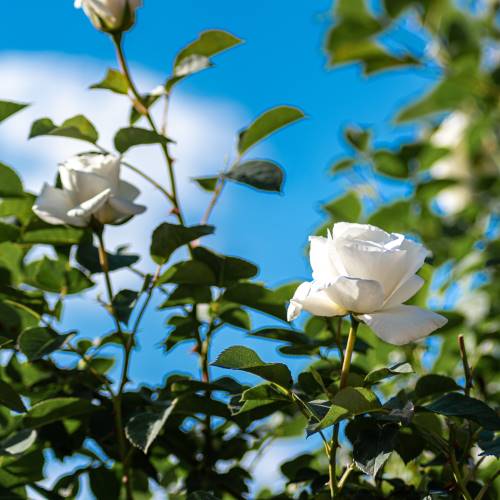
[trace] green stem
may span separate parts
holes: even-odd
[[[451,450],[450,455],[450,461],[455,481],[464,499],[465,500],[472,500],[472,497],[468,491],[464,483],[460,469],[457,462],[454,450]]]
[[[352,356],[354,349],[359,322],[355,318],[351,316],[351,325],[349,333],[345,352],[343,357],[339,387],[339,391],[347,386],[351,363]],[[334,499],[339,489],[339,485],[337,484],[336,471],[337,462],[336,455],[337,449],[339,446],[339,424],[335,424],[334,427],[330,446],[329,467],[329,472],[330,482],[329,480],[330,494],[331,498]]]
[[[142,97],[134,83],[123,51],[121,36],[120,34],[113,34],[112,39],[116,49],[117,57],[122,73],[126,79],[135,101],[136,109],[145,117],[153,131],[159,135],[161,135],[147,107],[144,103]],[[173,165],[174,162],[169,152],[168,145],[162,143],[161,147],[166,161],[171,189],[171,200],[174,207],[173,211],[181,225],[184,225],[184,218],[181,211],[179,203]],[[166,129],[166,124],[164,128]]]
[[[110,311],[114,318],[117,330],[123,341],[125,350],[123,367],[118,391],[112,398],[118,446],[123,469],[122,482],[125,487],[127,500],[133,500],[133,494],[129,467],[127,459],[126,442],[123,420],[122,395],[128,376],[128,369],[130,361],[131,342],[131,338],[126,340],[116,313],[113,303],[114,294],[109,271],[109,265],[104,243],[103,232],[103,226],[94,229],[99,242],[98,252],[100,265],[104,275],[108,298]]]

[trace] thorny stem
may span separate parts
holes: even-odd
[[[346,387],[347,383],[351,364],[351,360],[354,349],[359,322],[355,318],[351,316],[351,325],[349,333],[345,352],[343,357],[339,387],[339,391]],[[338,434],[339,436],[339,425],[335,423],[330,446],[329,465],[329,472],[330,482],[329,480],[330,494],[331,498],[334,499],[336,494],[339,490],[341,485],[337,484],[336,471],[336,454],[339,444]],[[344,482],[348,479],[345,477]]]
[[[117,438],[120,455],[123,466],[123,472],[122,481],[125,487],[127,500],[133,500],[133,494],[128,461],[126,460],[127,452],[123,420],[122,395],[127,379],[131,347],[132,347],[131,338],[126,340],[123,332],[113,304],[113,299],[114,295],[109,270],[109,265],[103,237],[103,227],[96,227],[95,232],[99,242],[98,252],[100,265],[104,275],[108,295],[109,307],[110,311],[114,318],[117,330],[124,344],[125,352],[121,378],[118,391],[112,398],[114,411]]]

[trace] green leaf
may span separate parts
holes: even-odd
[[[74,333],[70,333],[65,335],[59,335],[48,328],[42,327],[34,327],[23,331],[18,339],[18,346],[20,351],[27,357],[29,361],[34,361],[40,359],[49,354],[63,347],[68,340],[74,336]]]
[[[0,379],[0,404],[5,406],[14,411],[19,412],[27,412],[26,408],[20,397],[14,389],[8,384]]]
[[[211,177],[206,177],[192,178],[192,180],[198,184],[202,189],[208,192],[212,192],[215,190],[219,177],[217,176],[213,176]]]
[[[191,285],[216,285],[217,281],[216,277],[212,270],[204,263],[196,260],[190,260],[177,263],[165,271],[161,276],[158,283],[169,283]]]
[[[241,43],[242,40],[231,34],[222,30],[208,30],[201,33],[198,39],[188,45],[180,51],[176,57],[174,64],[174,69],[178,69],[182,62],[186,60],[189,57],[194,55],[199,56],[203,56],[207,58],[211,57]]]
[[[20,235],[20,230],[17,226],[0,221],[0,243],[10,241],[14,242],[17,241]]]
[[[403,200],[390,204],[384,205],[368,217],[368,223],[379,227],[383,227],[386,231],[394,232],[401,231],[411,226],[411,204],[407,201]]]
[[[273,133],[285,126],[304,118],[304,113],[300,110],[294,107],[288,106],[279,106],[265,112],[261,115],[247,128],[241,131],[238,144],[238,151],[241,155],[254,145]]]
[[[412,367],[408,362],[402,362],[397,364],[390,367],[386,367],[374,370],[368,373],[365,377],[363,382],[365,386],[370,386],[375,384],[389,377],[397,375],[414,373]]]
[[[161,431],[165,423],[175,408],[178,400],[174,400],[169,407],[158,413],[151,412],[138,414],[130,419],[125,428],[125,432],[128,439],[132,444],[134,446],[140,449],[146,454],[148,451],[151,445]]]
[[[407,178],[409,173],[408,167],[401,159],[398,155],[386,150],[379,150],[374,153],[373,158],[376,170],[381,173],[392,177],[401,178]]]
[[[265,160],[253,160],[238,164],[231,169],[225,176],[228,179],[251,186],[257,189],[276,192],[281,192],[284,175],[282,170],[278,165],[273,162]]]
[[[483,441],[479,440],[478,445],[483,451],[478,456],[495,456],[496,458],[500,458],[500,437],[497,437],[491,441]]]
[[[387,460],[395,447],[398,430],[398,426],[393,424],[381,426],[373,426],[369,428],[362,429],[353,445],[353,457],[358,468],[365,473],[374,477]]]
[[[88,474],[91,490],[97,500],[107,500],[116,498],[116,499],[120,498],[121,482],[121,478],[119,475],[119,470],[113,469],[109,469],[103,466],[89,469]]]
[[[114,139],[115,149],[122,154],[132,147],[140,145],[159,144],[166,144],[171,141],[165,136],[157,133],[151,130],[137,127],[127,127],[119,130],[116,134]]]
[[[77,262],[84,267],[91,273],[100,273],[102,270],[99,260],[98,249],[91,244],[85,243],[78,246],[76,257]],[[131,266],[139,260],[139,255],[125,254],[125,247],[118,248],[116,255],[106,252],[109,266],[109,272]]]
[[[491,430],[500,430],[500,419],[494,410],[480,400],[457,393],[450,393],[443,396],[437,400],[429,404],[424,406],[426,410],[443,415],[448,416],[463,417],[474,421],[486,429]]]
[[[365,130],[352,127],[347,127],[344,132],[345,137],[348,142],[357,150],[361,151],[365,151],[369,148],[371,139],[371,133],[369,130]]]
[[[88,142],[95,144],[99,138],[98,133],[93,124],[83,115],[77,115],[66,120],[59,126],[55,125],[49,118],[43,118],[38,120],[33,123],[29,136],[30,139],[35,137],[47,135],[67,137]]]
[[[23,453],[29,449],[35,442],[37,437],[37,431],[30,429],[24,429],[0,441],[0,455],[18,455]]]
[[[421,377],[417,382],[415,388],[415,392],[418,398],[424,398],[430,396],[453,391],[462,390],[462,388],[450,377],[437,374],[431,374]]]
[[[119,321],[125,324],[128,324],[130,316],[136,303],[138,296],[138,292],[131,290],[125,289],[118,292],[113,298],[112,305],[113,303],[113,309],[115,312]]]
[[[286,320],[286,311],[284,301],[275,292],[255,283],[241,283],[227,289],[222,298],[229,302],[234,302],[274,316],[280,319]]]
[[[357,222],[361,216],[362,206],[357,194],[354,192],[348,192],[347,194],[327,204],[323,207],[332,217],[336,221]]]
[[[126,78],[121,72],[114,69],[109,69],[106,75],[102,81],[96,84],[90,86],[90,89],[104,89],[109,90],[115,93],[127,95],[128,94],[129,86]]]
[[[281,363],[267,363],[261,360],[259,356],[251,349],[241,346],[233,346],[223,351],[211,365],[224,368],[245,371],[254,374],[279,385],[286,388],[291,387],[293,381],[289,370],[287,366]]]
[[[351,387],[349,386],[336,393],[332,401],[332,404],[318,424],[313,419],[310,431],[313,433],[333,425],[341,420],[372,411],[380,408],[380,403],[376,395],[369,389],[362,387]]]
[[[23,242],[33,244],[37,243],[41,244],[60,245],[67,245],[80,243],[85,233],[83,229],[61,226],[56,226],[45,223],[39,219],[34,220],[29,222],[21,237]],[[30,215],[34,215],[32,211]]]
[[[197,491],[190,493],[187,498],[187,500],[220,500],[219,498],[215,496],[208,492],[202,491]]]
[[[82,271],[72,268],[68,268],[68,264],[62,259],[58,260],[54,260],[44,257],[40,260],[31,262],[25,267],[25,282],[40,289],[55,293],[60,293],[63,291],[67,294],[74,294],[90,287],[94,284]]]
[[[258,268],[253,264],[240,258],[218,254],[203,247],[198,246],[192,250],[193,255],[195,259],[200,261],[207,265],[214,273],[216,277],[216,285],[221,287],[230,285],[239,280],[248,279],[254,276],[258,273]]]
[[[84,415],[96,410],[89,400],[76,397],[58,397],[56,398],[48,399],[35,404],[28,412],[24,418],[24,425],[31,427],[36,428],[68,418]]]
[[[348,169],[354,165],[354,160],[350,158],[346,158],[338,161],[333,165],[332,165],[330,169],[332,173],[334,173],[342,171]]]
[[[0,122],[4,121],[5,119],[27,107],[30,104],[18,103],[10,101],[4,101],[0,100]]]
[[[163,223],[155,229],[152,236],[152,240],[150,248],[150,252],[153,259],[157,264],[165,264],[176,249],[202,237],[214,233],[214,226],[202,225],[188,227],[184,226],[167,223]]]
[[[19,177],[15,171],[11,168],[7,166],[0,162],[0,197],[4,198],[17,197],[23,197],[23,188],[22,183]]]

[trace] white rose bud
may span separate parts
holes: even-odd
[[[102,224],[109,224],[118,223],[134,215],[139,214],[145,211],[145,207],[134,202],[141,192],[134,186],[120,179],[120,159],[111,155],[95,154],[87,154],[73,157],[60,165],[59,171],[62,189],[53,187],[45,183],[39,196],[33,206],[33,210],[41,219],[50,224],[67,224],[79,227],[87,227],[93,218]]]
[[[420,269],[429,253],[422,245],[395,233],[387,233],[373,225],[336,223],[328,237],[310,237],[310,257],[313,281],[301,283],[289,304],[288,321],[294,320],[303,309],[317,316],[342,316],[349,314],[368,325],[383,340],[392,344],[401,345],[423,338],[447,322],[443,316],[421,308],[402,304],[411,298],[423,286],[424,280],[415,274]]]
[[[110,33],[119,33],[127,30],[135,23],[135,10],[142,5],[142,0],[75,0],[75,8],[82,8],[93,24],[99,30]]]

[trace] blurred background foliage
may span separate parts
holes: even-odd
[[[399,111],[395,123],[418,122],[418,131],[410,142],[380,145],[370,129],[356,123],[344,130],[346,154],[331,166],[331,183],[342,177],[352,180],[352,189],[323,205],[324,223],[317,234],[339,221],[369,223],[419,239],[433,252],[421,273],[427,284],[411,302],[443,311],[449,324],[421,343],[400,348],[382,342],[361,324],[347,394],[341,402],[338,395],[339,360],[348,329],[348,322],[310,317],[299,332],[285,324],[285,305],[297,284],[293,283],[272,291],[253,279],[258,267],[239,258],[221,255],[201,246],[192,247],[191,255],[163,270],[158,280],[146,274],[142,290],[120,290],[112,299],[125,335],[110,332],[94,343],[71,332],[56,332],[66,296],[87,290],[102,271],[90,231],[45,225],[30,211],[34,198],[10,167],[0,164],[0,300],[0,342],[3,352],[0,374],[0,498],[152,498],[203,500],[218,498],[330,498],[327,461],[323,449],[306,446],[305,433],[328,432],[340,419],[339,498],[368,499],[498,498],[498,425],[499,387],[498,334],[500,313],[499,296],[500,118],[499,1],[385,0],[374,7],[363,0],[337,0],[332,7],[332,23],[323,45],[330,70],[345,64],[359,64],[367,76],[415,65],[437,76],[438,82],[430,92]],[[200,359],[200,379],[172,374],[160,387],[122,386],[119,393],[127,439],[123,455],[115,426],[116,398],[108,372],[121,358],[100,355],[102,347],[133,348],[144,305],[152,292],[165,295],[159,313],[166,316],[164,348],[168,351],[180,342],[191,341]],[[283,177],[279,166],[269,161],[240,159],[254,143],[303,116],[297,108],[279,107],[262,115],[240,135],[235,163],[225,173],[194,180],[217,199],[226,182],[240,182],[262,190],[279,191]],[[285,363],[267,363],[244,346],[229,348],[214,362],[217,366],[254,373],[267,381],[257,386],[241,383],[231,370],[221,378],[211,378],[209,347],[212,337],[225,325],[247,330],[252,336],[274,340],[283,356],[307,356],[312,364],[293,381]],[[304,436],[304,449],[280,467],[286,481],[282,491],[252,489],[252,468],[272,442],[291,436]],[[240,43],[226,32],[210,31],[179,54],[166,87],[166,99],[181,79],[208,66],[213,56]],[[152,237],[151,255],[159,265],[167,264],[173,251],[210,233],[210,226],[184,227],[163,223]],[[139,98],[131,108],[130,124],[115,136],[116,149],[122,152],[133,146],[162,141],[134,126],[146,109],[156,105],[165,95],[149,94]],[[95,146],[98,139],[96,128],[81,115],[57,126],[46,118],[35,123],[30,136],[53,135],[76,138]],[[81,467],[55,481],[52,488],[42,486],[45,462],[71,456],[81,457]],[[129,83],[114,69],[95,87],[127,95]],[[107,255],[111,269],[134,268],[137,257],[121,251]],[[57,257],[26,261],[27,253],[40,244],[53,246]],[[251,329],[251,310],[275,317],[269,328]],[[23,109],[23,104],[0,102],[0,121]],[[402,186],[407,195],[396,199],[382,186]],[[337,420],[324,421],[326,413],[341,406],[346,412]],[[76,359],[75,363],[60,363],[52,354],[63,351]]]

